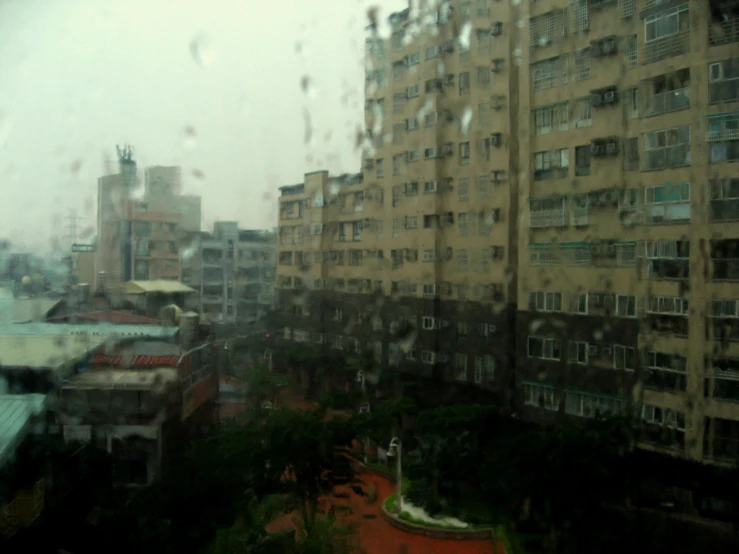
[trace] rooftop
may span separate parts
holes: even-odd
[[[107,322],[117,324],[130,324],[157,325],[161,324],[161,320],[127,312],[117,311],[92,311],[90,312],[69,314],[48,318],[47,321],[67,321],[71,320],[97,322]]]
[[[54,369],[65,364],[82,359],[92,350],[104,343],[108,337],[104,336],[82,336],[72,337],[58,334],[54,335],[19,334],[15,335],[0,335],[0,366],[5,367],[40,369]]]
[[[135,281],[129,281],[121,285],[121,289],[124,294],[150,294],[154,293],[165,294],[187,294],[196,292],[195,290],[180,282],[176,281],[159,279],[161,280]]]
[[[177,334],[179,327],[170,326],[143,324],[115,324],[107,322],[80,324],[53,323],[41,322],[30,322],[22,324],[0,324],[0,336],[38,335],[80,337],[84,335],[107,338],[143,337],[160,338],[172,338]]]
[[[23,440],[28,432],[30,420],[44,409],[46,396],[37,394],[29,394],[27,395],[0,395],[0,467],[6,463]]]
[[[177,369],[169,368],[158,368],[145,370],[106,369],[83,372],[68,379],[64,385],[64,389],[113,389],[146,390],[159,387],[164,388],[167,384],[179,381]]]
[[[24,322],[45,319],[48,313],[58,305],[63,300],[59,299],[35,298],[5,298],[0,298],[0,323],[5,323]]]

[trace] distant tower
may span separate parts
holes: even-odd
[[[119,173],[124,176],[125,180],[127,186],[133,188],[136,184],[136,163],[133,158],[132,147],[127,144],[122,148],[116,145],[119,163]]]

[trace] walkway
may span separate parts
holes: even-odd
[[[446,539],[437,539],[406,533],[390,525],[381,514],[382,501],[394,492],[394,486],[385,478],[372,474],[361,474],[365,489],[370,485],[376,486],[377,500],[369,505],[367,499],[356,495],[348,489],[340,491],[348,496],[335,499],[334,506],[348,506],[352,512],[343,516],[345,509],[336,509],[337,517],[341,517],[345,522],[357,527],[360,544],[366,554],[506,554],[501,544],[495,553],[492,540],[480,540],[476,541],[466,540],[461,541]],[[268,526],[271,531],[286,527],[292,527],[291,516],[286,516]]]

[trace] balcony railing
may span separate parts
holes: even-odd
[[[716,46],[735,42],[739,42],[739,18],[735,18],[719,23],[710,23],[708,30],[708,38],[710,46]]]
[[[530,227],[535,228],[558,227],[564,227],[568,225],[568,215],[565,210],[544,210],[540,211],[530,211]]]
[[[682,55],[689,53],[690,47],[689,40],[690,34],[689,30],[672,35],[647,42],[642,52],[642,65],[650,64],[662,60]]]
[[[649,117],[690,108],[690,94],[688,88],[684,88],[653,95],[645,112],[645,116]]]

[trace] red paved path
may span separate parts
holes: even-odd
[[[463,540],[437,539],[406,533],[390,525],[381,514],[382,502],[395,490],[393,485],[385,478],[372,474],[363,474],[361,477],[366,487],[373,483],[377,491],[377,500],[369,505],[366,498],[360,497],[349,491],[349,498],[336,498],[335,505],[349,505],[353,512],[344,516],[337,510],[337,516],[341,516],[345,521],[357,525],[360,544],[366,554],[454,554],[506,554],[501,543],[495,553],[492,540]],[[267,527],[272,531],[285,527],[292,527],[292,516],[286,516]],[[375,519],[364,519],[363,514],[373,514]],[[406,550],[400,550],[405,544]]]

